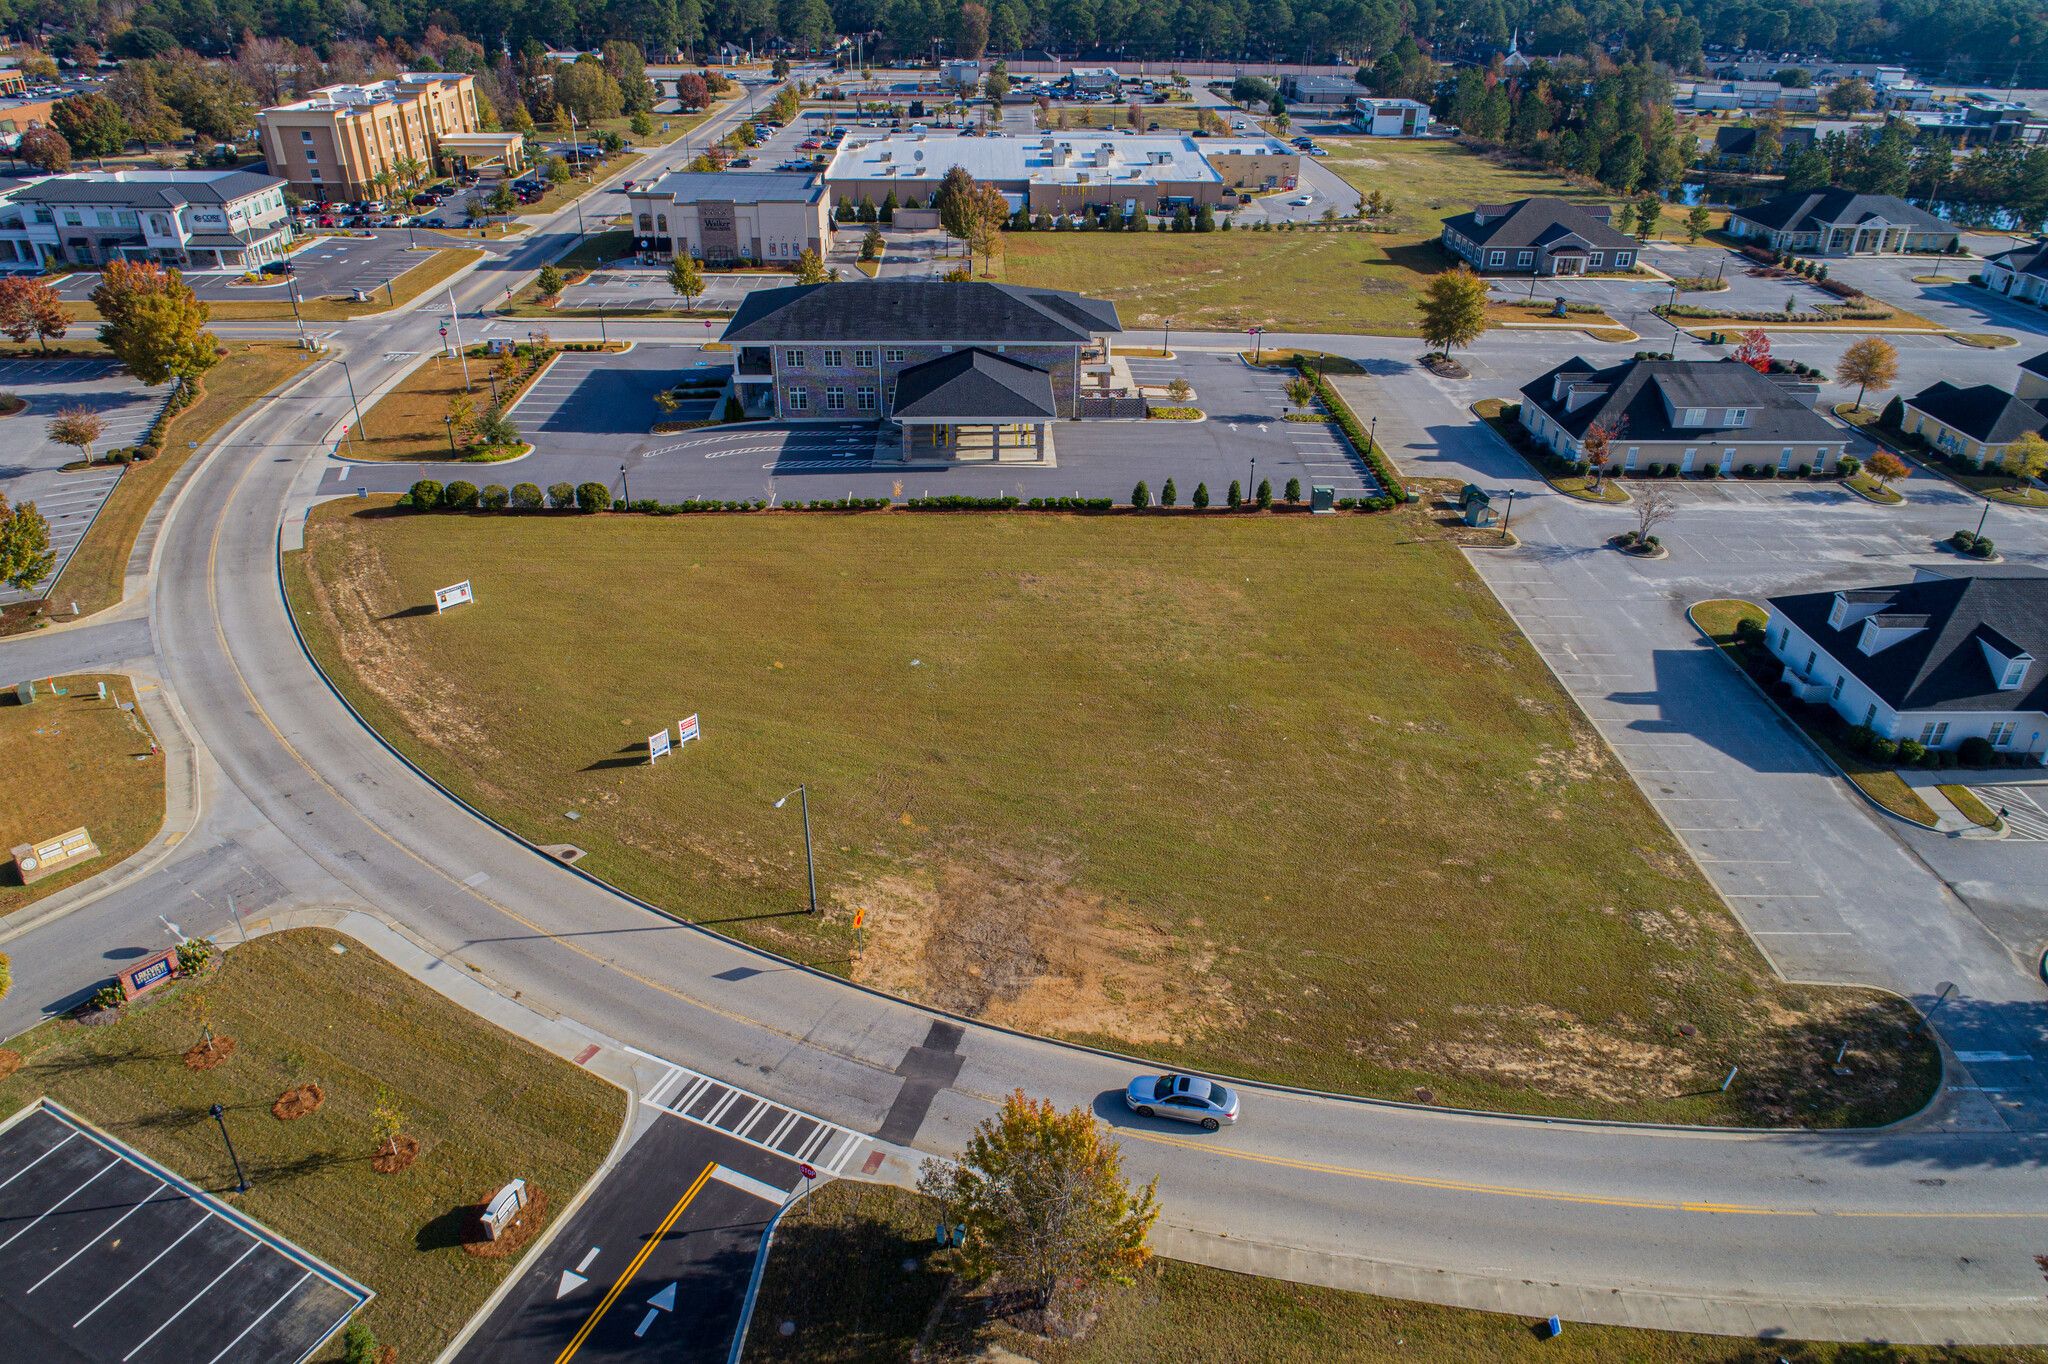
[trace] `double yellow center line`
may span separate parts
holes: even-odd
[[[715,1162],[708,1164],[667,1215],[558,1357],[554,1364],[568,1364],[606,1313],[638,1273],[652,1252],[661,1242],[712,1175],[716,1167]]]

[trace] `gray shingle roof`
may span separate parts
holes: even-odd
[[[1864,623],[1858,619],[1839,631],[1828,624],[1835,592],[1815,592],[1771,598],[1769,602],[1896,711],[2033,711],[2048,708],[2048,575],[1977,575],[1900,584],[1886,588],[1893,604],[1884,616],[1924,618],[1925,628],[1870,656],[1856,648]],[[1978,641],[1985,640],[2010,656],[2015,645],[2035,658],[2021,687],[2002,692]]]
[[[900,372],[893,415],[925,419],[1035,421],[1055,419],[1058,415],[1048,371],[977,347],[951,353]]]
[[[102,181],[66,176],[55,177],[22,188],[9,197],[15,202],[66,204],[99,204],[174,208],[188,203],[203,204],[223,204],[271,189],[284,187],[287,182],[277,177],[243,171],[208,179],[185,181]]]
[[[2025,401],[1990,384],[1961,388],[1942,380],[1904,401],[1947,427],[1989,444],[2005,444],[2027,431],[2048,432],[2048,412],[2041,403]]]
[[[1817,191],[1799,191],[1775,196],[1757,205],[1732,211],[1734,216],[1773,230],[1818,231],[1835,226],[1853,226],[1876,218],[1893,225],[1954,232],[1955,227],[1893,195],[1861,194],[1845,189],[1831,188]]]
[[[657,181],[633,192],[668,196],[678,203],[692,203],[705,200],[739,203],[778,202],[815,202],[825,193],[822,177],[809,173],[699,172],[676,171],[663,176]]]
[[[1552,196],[1538,196],[1508,204],[1475,206],[1473,211],[1444,219],[1444,225],[1474,243],[1489,247],[1521,247],[1548,243],[1572,234],[1597,249],[1632,249],[1639,243],[1609,226],[1604,207],[1595,212]]]
[[[1987,264],[1998,264],[2018,274],[2027,274],[2048,277],[2048,241],[2037,241],[1986,257]]]
[[[921,343],[940,342],[1002,344],[1085,344],[1097,334],[1122,332],[1114,304],[1069,292],[995,283],[880,280],[791,286],[750,292],[725,330],[725,340],[736,343],[837,340]]]
[[[1632,361],[1603,370],[1576,356],[1521,388],[1522,396],[1570,434],[1581,437],[1595,420],[1621,421],[1621,442],[1664,442],[1841,443],[1846,434],[1823,419],[1811,406],[1817,390],[1810,385],[1780,382],[1737,360]],[[1665,410],[1668,395],[1671,407],[1694,407],[1716,412],[1730,408],[1745,408],[1749,423],[1739,427],[1673,427]],[[1553,378],[1560,374],[1578,376],[1577,388],[1606,387],[1604,396],[1567,412],[1565,395],[1552,401]]]
[[[2048,351],[2044,351],[2020,363],[2018,368],[2048,378]]]

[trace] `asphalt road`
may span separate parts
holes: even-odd
[[[195,850],[236,846],[283,889],[277,904],[358,903],[388,914],[532,999],[606,1033],[861,1132],[889,1130],[924,1151],[953,1151],[1011,1088],[1091,1106],[1119,1132],[1132,1174],[1159,1177],[1167,1215],[1156,1240],[1171,1253],[1325,1282],[1528,1313],[1725,1331],[1924,1340],[2048,1340],[2036,1255],[2048,1205],[2039,1185],[2042,1137],[2006,1122],[1953,1121],[1963,1104],[1948,1098],[1925,1120],[1883,1133],[1741,1133],[1653,1129],[1457,1114],[1244,1086],[1247,1121],[1214,1137],[1129,1117],[1116,1102],[1132,1063],[977,1026],[961,1028],[952,1080],[934,1089],[913,1059],[930,1050],[933,1016],[665,919],[585,881],[452,805],[366,735],[307,664],[287,620],[274,576],[278,525],[296,489],[310,493],[345,391],[337,368],[321,367],[287,404],[239,423],[204,465],[165,534],[150,618],[163,676],[209,754],[209,823]],[[111,897],[14,943],[18,988],[0,1011],[8,1032],[24,1020],[23,1000],[53,1000],[107,968],[84,950],[152,932],[148,901]],[[1953,933],[1872,941],[1900,974],[1956,970],[1980,999],[2005,998],[2005,1036],[2037,1027],[2042,993],[2024,960],[1996,961],[1962,900]],[[1612,596],[1620,579],[1587,551],[1617,514],[1536,494],[1524,510],[1540,550],[1513,561],[1593,565],[1579,597]],[[1421,434],[1460,429],[1458,391],[1410,387],[1412,342],[1349,338],[1340,347],[1371,360]],[[564,242],[550,224],[456,288],[465,311],[495,297]],[[351,357],[430,348],[437,319],[424,311],[346,328],[339,343]],[[1850,840],[1830,855],[1861,856],[1867,810],[1786,798],[1816,830]],[[1891,901],[1924,918],[1952,892],[1934,871],[1899,867]],[[1548,352],[1507,339],[1474,355],[1489,377],[1546,363]],[[2029,525],[2000,538],[2010,553],[2042,553],[2042,533]],[[91,651],[98,626],[36,643]],[[187,932],[226,926],[207,901],[192,912]],[[1428,468],[1449,470],[1473,449],[1452,443]],[[1907,547],[1899,548],[1854,569],[1893,568]],[[1953,350],[1938,362],[1974,366],[1980,353]],[[1225,350],[1235,338],[1176,338]]]

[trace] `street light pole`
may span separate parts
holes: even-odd
[[[353,388],[352,374],[346,361],[337,357],[337,361],[343,367],[346,381],[351,395],[351,402],[356,420],[355,429],[359,435],[366,438],[367,434],[362,411]]]
[[[1976,533],[1979,538],[1981,538],[1984,525],[1988,517],[1988,512],[1991,501],[1987,496],[1982,514],[1980,514],[1980,523]]]
[[[251,1187],[239,1163],[239,1159],[224,1123],[224,1107],[217,1102],[210,1107],[210,1113],[215,1119],[232,1162],[237,1176],[237,1193],[247,1193]]]
[[[807,786],[801,783],[796,791],[788,794],[798,794],[800,798],[805,844],[809,890],[809,913],[817,914],[815,869],[811,831],[808,817]],[[780,809],[788,799],[786,795],[774,803],[774,808]]]
[[[620,470],[623,496],[629,508],[631,504],[630,489],[627,466],[622,462]]]

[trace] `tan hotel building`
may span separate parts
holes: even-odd
[[[481,132],[475,80],[468,73],[407,73],[371,84],[322,87],[303,100],[262,110],[257,119],[270,172],[287,180],[295,192],[309,201],[351,201],[381,196],[373,177],[410,159],[420,162],[422,176],[433,177],[437,154],[446,152],[452,170],[501,164],[514,173],[525,166],[523,140],[517,132]]]

